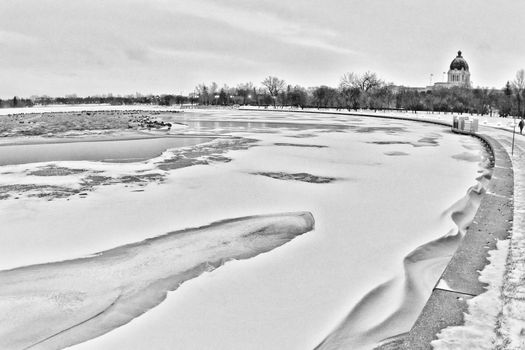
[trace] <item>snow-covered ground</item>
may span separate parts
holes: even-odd
[[[0,115],[16,114],[21,113],[34,113],[57,112],[63,112],[98,111],[102,110],[107,111],[117,111],[140,110],[144,111],[159,110],[179,110],[181,106],[163,107],[156,105],[120,105],[98,104],[86,104],[84,105],[55,105],[39,106],[23,108],[4,108],[0,109]]]
[[[57,169],[44,168],[57,176],[32,176],[48,164],[31,164],[0,167],[0,178],[9,179],[9,185],[43,183],[74,189],[88,175],[118,178],[146,173],[163,175],[160,182],[120,184],[110,181],[83,194],[51,199],[25,196],[0,200],[0,265],[2,269],[77,258],[178,230],[200,226],[224,219],[255,215],[309,211],[315,219],[315,229],[272,251],[248,260],[231,260],[219,269],[188,281],[169,294],[163,303],[127,324],[99,337],[78,345],[74,349],[173,349],[313,349],[345,319],[356,325],[351,330],[364,349],[384,338],[410,328],[450,256],[450,241],[457,243],[458,222],[452,219],[452,212],[463,213],[466,219],[475,212],[475,205],[466,199],[468,189],[475,185],[483,152],[477,139],[450,133],[447,127],[396,120],[386,120],[338,115],[224,111],[185,112],[177,121],[189,123],[186,133],[233,135],[254,141],[244,148],[231,147],[217,157],[212,150],[206,154],[206,163],[171,170],[157,166],[178,151],[168,151],[156,159],[122,165],[94,162],[54,162],[53,167],[85,171],[57,175]],[[416,286],[409,283],[415,272],[418,277]],[[369,294],[379,286],[382,292]],[[95,284],[98,276],[90,276]],[[121,279],[133,279],[133,274]],[[413,303],[404,302],[409,296]]]
[[[525,140],[523,135],[514,135],[514,149],[512,153],[512,133],[490,128],[484,128],[480,131],[496,139],[503,145],[510,156],[512,161],[514,174],[514,205],[513,228],[509,239],[498,241],[497,249],[490,252],[490,262],[480,274],[480,280],[488,284],[487,291],[468,301],[468,312],[465,318],[465,325],[446,328],[438,335],[438,339],[432,343],[435,349],[452,350],[467,349],[507,349],[514,350],[525,349],[525,200]]]

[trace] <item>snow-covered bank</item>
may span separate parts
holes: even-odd
[[[443,215],[449,215],[457,227],[451,230],[445,235],[418,247],[404,258],[404,274],[396,277],[371,290],[351,311],[341,324],[325,339],[315,349],[323,350],[351,349],[355,350],[364,349],[370,349],[382,341],[407,332],[407,325],[413,324],[427,301],[436,282],[439,278],[464,236],[467,226],[472,222],[480,203],[482,195],[486,191],[481,182],[469,190],[466,196],[450,207]],[[392,302],[392,295],[400,295],[400,301],[393,311],[386,313],[382,310]]]
[[[38,106],[22,108],[0,108],[0,115],[5,115],[23,113],[35,113],[58,112],[70,112],[93,111],[124,111],[137,110],[141,111],[158,110],[180,110],[180,105],[169,107],[154,105],[119,105],[97,104],[82,104],[80,105],[54,105]]]
[[[60,349],[101,335],[132,320],[165,299],[167,291],[174,290],[185,281],[222,265],[230,259],[246,259],[268,251],[289,241],[297,236],[314,229],[314,219],[310,213],[290,213],[229,220],[194,229],[183,230],[105,251],[86,258],[24,267],[0,272],[2,287],[0,291],[0,349]]]
[[[505,265],[509,247],[509,241],[497,241],[497,250],[489,252],[489,262],[481,273],[479,279],[488,285],[487,292],[468,300],[468,312],[464,317],[464,324],[460,326],[450,327],[443,329],[437,336],[437,340],[431,341],[432,348],[438,350],[453,350],[472,349],[489,350],[496,349],[496,334],[498,314],[501,310],[502,306],[502,300],[500,296],[502,285],[502,281],[505,270],[500,268]]]
[[[487,291],[469,300],[464,324],[460,326],[445,328],[438,335],[438,339],[432,342],[434,349],[455,350],[468,348],[485,349],[503,349],[516,350],[525,348],[525,289],[524,285],[525,277],[525,217],[523,208],[525,207],[525,141],[521,135],[516,135],[514,152],[512,156],[512,134],[492,129],[486,129],[481,131],[498,140],[506,149],[512,161],[514,177],[514,204],[512,226],[509,239],[497,241],[497,249],[490,251],[489,262],[480,273],[479,280],[487,284]]]

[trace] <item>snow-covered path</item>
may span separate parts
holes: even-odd
[[[525,349],[525,140],[520,136],[514,150],[514,155],[512,158],[515,176],[514,183],[514,209],[513,230],[506,265],[502,289],[502,297],[503,303],[501,312],[498,316],[496,334],[498,335],[497,346],[502,349]]]
[[[500,142],[510,156],[512,162],[514,175],[514,203],[513,226],[509,239],[499,241],[496,250],[490,251],[489,264],[480,272],[480,280],[488,284],[487,291],[468,301],[468,313],[465,317],[465,325],[446,328],[438,336],[438,340],[431,342],[435,350],[486,349],[519,350],[525,348],[525,136],[517,134],[514,137],[514,148],[512,152],[512,133],[504,130],[483,126],[479,132],[488,135]],[[488,124],[500,128],[489,120]]]

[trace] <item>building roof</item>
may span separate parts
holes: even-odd
[[[451,62],[450,66],[450,70],[462,70],[469,71],[469,67],[467,62],[466,61],[462,56],[462,52],[460,51],[458,51],[458,56]]]

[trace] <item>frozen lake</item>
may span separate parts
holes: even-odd
[[[129,323],[106,334],[73,347],[77,349],[174,349],[313,349],[346,319],[355,349],[369,348],[378,341],[408,329],[449,258],[464,219],[468,220],[475,206],[465,198],[470,187],[476,185],[484,152],[477,139],[451,133],[448,127],[397,120],[311,114],[231,111],[186,112],[172,121],[189,125],[181,132],[229,135],[250,143],[240,148],[239,143],[225,146],[214,141],[202,146],[189,145],[185,152],[170,151],[144,162],[117,164],[83,161],[52,162],[53,167],[78,169],[68,176],[32,176],[42,165],[23,164],[0,167],[0,179],[15,194],[17,184],[73,187],[94,175],[115,178],[140,174],[160,174],[163,180],[140,187],[114,184],[92,188],[85,197],[56,198],[50,201],[35,197],[0,200],[0,269],[72,259],[175,231],[236,217],[296,212],[310,212],[315,220],[315,229],[273,250],[247,260],[232,260],[213,272],[207,272],[182,284],[159,305]],[[188,167],[160,167],[169,159],[193,158],[200,161]],[[90,273],[88,277],[95,286],[107,283],[104,276]],[[0,292],[0,307],[11,304]],[[123,282],[134,278],[118,273]],[[384,286],[379,293],[368,294],[379,286]],[[74,344],[70,336],[62,344]],[[171,263],[176,267],[181,260],[174,259]],[[38,291],[39,285],[36,280],[32,288]]]

